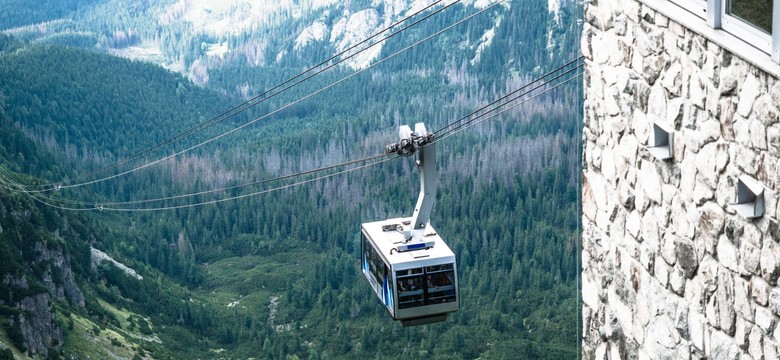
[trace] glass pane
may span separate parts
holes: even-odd
[[[426,275],[426,285],[428,292],[428,304],[436,304],[446,302],[453,302],[456,298],[454,282],[454,271],[450,270]]]
[[[422,286],[423,285],[422,276],[417,275],[415,276],[407,276],[406,278],[397,280],[398,290],[398,308],[402,309],[424,305],[423,296],[424,294]]]
[[[773,0],[727,0],[727,14],[737,17],[766,32],[771,34],[772,22]]]
[[[418,268],[414,269],[402,270],[396,272],[396,276],[397,278],[401,278],[417,274],[421,274],[423,272],[423,268]]]
[[[384,286],[384,280],[387,274],[387,267],[379,255],[368,243],[368,254],[369,270],[380,286]]]
[[[367,274],[369,273],[369,245],[367,244],[367,240],[365,236],[365,234],[361,234],[361,242],[362,256],[362,260],[361,258],[363,272]]]
[[[451,264],[446,264],[442,265],[438,265],[426,267],[426,273],[430,273],[453,269],[453,265]]]

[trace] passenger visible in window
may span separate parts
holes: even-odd
[[[427,275],[426,278],[427,284],[429,288],[439,287],[438,283],[435,282],[432,276],[433,275]]]
[[[436,283],[440,285],[438,286],[443,286],[452,285],[452,281],[451,280],[447,275],[443,274],[439,273],[441,274],[437,274],[436,279]]]

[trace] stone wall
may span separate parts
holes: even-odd
[[[582,306],[584,359],[702,359],[780,359],[780,242],[778,192],[780,184],[780,82],[743,59],[635,0],[592,0],[586,7],[581,49],[587,60],[584,78]],[[766,204],[764,217],[750,220],[738,215],[730,204],[736,203],[736,181],[743,174],[751,177],[765,188]],[[646,150],[654,121],[674,129],[674,160],[657,160]]]

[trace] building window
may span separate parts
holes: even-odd
[[[759,49],[769,54],[772,49],[772,26],[773,0],[722,0],[721,21],[722,28],[726,31]]]
[[[773,0],[726,0],[726,14],[733,16],[759,29],[768,34],[772,34],[772,14]]]
[[[649,4],[669,2],[706,21],[709,26],[715,29],[720,29],[765,53],[769,54],[774,63],[780,63],[780,3],[776,4],[774,0],[640,0],[641,2]]]

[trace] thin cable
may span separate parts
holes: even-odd
[[[433,132],[438,135],[448,128],[457,124],[476,113],[485,109],[490,106],[495,104],[528,87],[535,83],[540,81],[549,76],[567,67],[583,58],[581,55],[579,58],[572,60],[565,64],[537,78],[521,87],[516,89],[509,93],[489,103],[469,114],[455,121],[450,123]]]
[[[0,186],[12,192],[20,192],[31,197],[34,197],[37,201],[41,201],[48,205],[55,203],[64,203],[72,205],[78,205],[87,206],[83,202],[79,201],[60,199],[45,195],[47,193],[35,193],[34,191],[30,191],[26,186],[14,180],[13,176],[10,172],[10,170],[4,170],[0,166]]]
[[[475,119],[501,108],[507,104],[519,98],[527,95],[534,91],[539,89],[560,78],[580,68],[581,65],[580,65],[560,74],[547,81],[508,100],[502,105],[500,105],[476,117]],[[473,116],[486,108],[492,104],[494,104],[498,101],[494,101],[489,104],[447,125],[443,128],[451,127],[454,123],[460,123],[452,129],[446,131],[442,134],[436,133],[436,138],[439,139],[449,136],[449,134],[459,132],[460,129],[464,127],[469,127],[468,124],[475,120],[473,119],[466,122],[461,122],[465,119]],[[519,91],[528,87],[528,85],[525,85],[500,98],[505,99],[510,95],[515,94]],[[537,82],[533,81],[530,84]]]
[[[62,210],[73,211],[103,211],[128,212],[137,212],[158,211],[187,208],[219,203],[259,195],[289,188],[346,173],[376,165],[399,157],[401,156],[387,156],[383,154],[382,156],[374,156],[359,160],[352,161],[349,163],[367,162],[382,157],[387,157],[381,160],[370,162],[367,164],[325,175],[273,188],[225,198],[190,204],[171,206],[165,206],[150,208],[128,208],[99,206],[85,207],[76,207],[64,206],[43,200],[41,195],[34,194],[27,191],[21,191],[32,198],[36,201],[50,207]],[[4,172],[0,168],[0,177],[8,181]],[[314,173],[314,171],[307,171],[307,173]],[[329,168],[335,168],[331,165]]]
[[[561,86],[569,82],[582,76],[582,72],[577,74],[545,90],[530,97],[499,112],[482,119],[478,117],[473,121],[468,122],[466,126],[454,131],[447,133],[447,135],[441,137],[437,137],[435,141],[440,141],[465,130],[498,116],[528,102]],[[513,101],[527,94],[528,93],[513,98]],[[502,107],[507,105],[509,103],[502,105]],[[534,90],[530,90],[529,93]]]
[[[532,92],[547,85],[552,82],[576,70],[582,66],[578,64],[578,66],[568,70],[539,85],[536,86],[506,101],[505,103],[485,112],[481,116],[499,109],[508,103],[513,101],[520,97],[527,95]],[[471,120],[464,123],[460,122],[464,119],[472,116],[488,107],[489,105],[481,108],[465,116],[457,121],[460,124],[442,134],[436,134],[441,137],[442,137],[447,135],[452,132],[456,131],[462,127],[468,125]],[[510,95],[515,94],[520,90],[527,88],[529,85],[525,85],[509,93],[509,95],[502,97],[503,100]],[[444,127],[450,127],[453,123]],[[491,103],[497,103],[495,101]]]
[[[356,160],[352,160],[319,168],[306,170],[298,173],[288,174],[272,178],[255,181],[247,183],[203,191],[172,196],[141,200],[117,202],[89,202],[68,200],[52,199],[65,203],[75,205],[90,206],[94,207],[99,205],[104,206],[133,205],[180,199],[202,195],[244,188],[288,179],[292,178],[352,165],[363,162],[375,160],[390,155],[385,153]]]
[[[119,208],[105,207],[98,209],[105,211],[130,212],[140,212],[161,211],[196,207],[213,204],[245,198],[286,189],[298,186],[320,180],[366,168],[398,158],[401,156],[396,156],[365,164],[360,166],[313,178],[273,188],[226,198],[191,204],[150,208]]]
[[[399,157],[401,156],[394,156],[366,164],[353,168],[343,170],[338,172],[273,188],[225,198],[189,204],[148,208],[121,208],[100,206],[89,208],[77,208],[62,206],[44,201],[34,194],[27,191],[22,191],[36,201],[48,206],[62,210],[81,211],[104,211],[127,212],[142,212],[161,211],[196,207],[213,204],[250,197],[281,190],[301,185],[376,165]],[[501,111],[481,119],[487,114],[480,115],[477,119],[470,121],[467,126],[461,128],[456,131],[451,132],[447,135],[436,140],[440,141],[447,137],[454,135],[478,124],[498,116],[530,101],[568,82],[581,76],[583,74],[579,73],[578,74],[539,93],[521,102],[508,107]],[[0,168],[0,177],[5,178],[5,170]],[[366,158],[362,160],[368,161],[372,158],[384,157],[384,155]],[[509,102],[500,106],[502,107],[507,106]],[[19,185],[15,181],[11,182]]]
[[[163,161],[173,158],[226,136],[273,115],[329,89],[358,75],[373,67],[393,58],[410,49],[419,45],[495,7],[508,0],[501,0],[444,28],[370,65],[330,84],[271,112],[242,125],[216,136],[165,157],[117,174],[99,179],[72,185],[59,185],[56,189],[75,188],[102,182],[126,175],[133,172],[155,165]],[[48,189],[46,190],[36,190],[30,192],[35,192],[50,191],[55,189]]]
[[[329,177],[382,163],[401,156],[392,157],[354,168],[345,170],[332,174],[322,176],[271,189],[256,192],[232,197],[193,204],[153,208],[132,209],[112,208],[103,208],[100,210],[113,211],[158,211],[185,208],[212,204],[261,194],[307,183]],[[506,108],[501,111],[481,119],[479,119],[487,114],[482,114],[474,120],[468,122],[466,126],[454,131],[449,132],[446,136],[436,138],[436,141],[440,141],[479,124],[503,114],[535,99],[561,86],[581,77],[583,73],[578,73],[573,76],[546,89],[520,102]],[[522,96],[521,95],[500,106],[503,107]],[[527,94],[539,88],[537,87],[525,93]],[[548,85],[552,80],[541,85]],[[375,157],[382,157],[381,155]]]
[[[84,202],[55,199],[40,195],[35,199],[44,202],[41,198],[55,202],[66,202],[73,205],[90,206],[90,207],[99,206],[103,208],[107,206],[139,204],[184,198],[246,187],[281,180],[336,168],[383,157],[388,155],[383,154],[350,161],[325,167],[263,180],[245,184],[187,194],[154,199],[119,202],[100,203],[94,202]],[[571,80],[571,78],[522,102],[486,118],[480,119],[487,115],[510,104],[511,102],[529,94],[543,86],[548,85],[562,76],[578,68],[579,66],[557,76],[550,80],[509,100],[505,103],[485,113],[479,115],[475,118],[440,136],[438,136],[436,141],[440,141],[448,137],[487,120],[499,115],[549,91]],[[11,183],[27,194],[32,195],[30,191],[28,191],[21,185],[11,180]],[[66,208],[70,210],[86,210],[81,208]],[[3,178],[11,177],[6,173],[2,173]],[[480,111],[478,110],[467,116],[471,116]],[[509,94],[500,97],[505,100]],[[510,94],[516,93],[517,90],[510,92]],[[528,86],[524,86],[520,88],[525,88]],[[577,74],[574,78],[579,77]],[[458,122],[464,118],[460,118]]]
[[[195,193],[176,196],[165,198],[127,202],[103,203],[91,203],[90,205],[101,204],[97,207],[83,208],[65,207],[45,201],[26,190],[16,182],[8,178],[8,173],[0,167],[0,178],[20,188],[22,192],[32,197],[37,201],[56,208],[64,210],[90,211],[95,210],[122,211],[148,211],[165,210],[205,205],[257,195],[306,183],[331,176],[324,176],[280,187],[232,197],[204,202],[174,206],[147,208],[118,208],[105,205],[135,204],[158,201],[177,199],[254,185],[310,174],[339,167],[372,160],[387,156],[382,154],[316,169],[251,183]],[[560,76],[546,82],[513,98],[505,103],[485,113],[479,115],[475,118],[442,136],[437,137],[436,141],[440,141],[450,136],[454,135],[478,124],[498,116],[561,86],[576,78],[580,78],[582,74],[578,73],[574,76],[559,83],[516,104],[507,107],[511,102],[529,94],[541,87],[550,84]],[[356,168],[362,168],[390,160],[386,159]],[[490,112],[503,108],[503,110],[489,116]],[[350,169],[334,174],[339,174],[354,170]]]
[[[264,102],[350,59],[420,23],[456,4],[462,0],[457,0],[437,10],[364,48],[318,71],[270,95],[266,95],[301,77],[315,69],[348,52],[427,10],[445,0],[439,0],[395,23],[380,31],[321,62],[250,99],[223,112],[207,121],[197,125],[155,145],[139,152],[126,159],[121,160],[113,164],[89,173],[76,177],[74,181],[94,175],[142,157],[156,150],[179,141],[195,133],[220,123]],[[44,191],[56,190],[58,185],[39,185],[50,187]],[[265,97],[256,102],[252,102],[263,96]]]
[[[75,211],[93,210],[95,209],[72,208],[60,206],[56,204],[50,203],[39,199],[36,195],[24,190],[16,190],[17,192],[21,192],[32,198],[35,201],[47,206],[60,210]],[[12,184],[18,186],[22,186],[16,182],[12,179],[5,178],[5,171],[0,169],[0,173],[3,173],[2,176],[5,180],[10,182]]]

